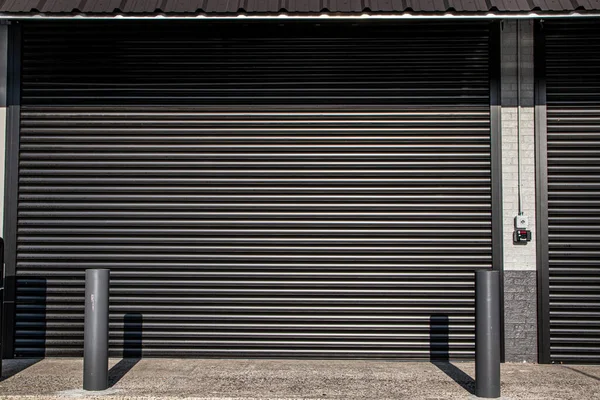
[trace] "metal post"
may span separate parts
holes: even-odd
[[[85,296],[84,348],[83,389],[93,391],[104,390],[108,388],[108,337],[109,315],[109,287],[110,271],[107,269],[86,269]]]
[[[475,353],[476,361],[476,396],[484,398],[500,398],[500,308],[499,271],[476,271],[476,340]]]

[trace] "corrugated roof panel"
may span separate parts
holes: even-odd
[[[311,0],[309,1],[310,7],[311,7],[309,11],[312,12],[319,12],[321,9],[321,4],[320,0]]]
[[[357,12],[362,12],[366,7],[363,6],[363,1],[361,0],[351,0],[353,10],[354,10]]]
[[[446,10],[448,8],[445,4],[445,1],[443,0],[433,0],[434,4],[434,8],[437,10],[444,9],[442,10]]]
[[[79,3],[83,3],[80,9],[83,12],[88,13],[110,13],[120,11],[121,4],[121,0],[98,0],[94,1],[81,2]]]
[[[0,9],[1,12],[28,12],[36,8],[39,4],[38,0],[8,0],[1,2]]]
[[[393,10],[402,11],[402,12],[405,11],[404,4],[403,0],[392,0]]]
[[[511,2],[511,7],[513,7],[514,8],[510,10],[512,11],[520,11],[524,8],[529,9],[529,6],[526,0],[510,0]]]
[[[283,0],[282,2],[281,0],[282,5],[282,9],[283,8],[289,12],[309,12],[310,10],[310,4],[308,0],[304,0],[290,1]]]
[[[448,9],[452,11],[457,11],[462,10],[464,6],[463,5],[461,0],[448,0]]]
[[[239,0],[239,7],[243,8],[245,10],[252,10],[255,12],[263,13],[268,12],[261,6],[263,5],[262,1],[259,5],[259,0]]]
[[[546,6],[547,7],[546,10],[552,11],[556,10],[560,10],[561,7],[560,4],[559,0],[545,0]]]
[[[340,12],[340,9],[338,4],[338,0],[324,0],[323,3],[324,5],[329,11],[334,12]]]
[[[177,14],[220,13],[278,13],[284,11],[292,13],[316,13],[326,11],[334,13],[360,13],[365,11],[391,13],[396,12],[435,13],[446,12],[469,13],[486,13],[491,11],[508,12],[527,12],[534,11],[565,12],[579,10],[600,11],[600,0],[0,0],[0,13],[71,13],[80,12],[94,14],[112,14],[120,12],[128,14],[158,13]]]
[[[256,0],[256,1],[264,3],[262,6],[265,10],[266,12],[275,13],[279,12],[286,7],[285,2],[284,2],[280,0]]]
[[[111,12],[109,9],[110,4],[104,0],[98,0],[94,1],[79,1],[80,6],[77,7],[79,11],[85,12],[96,13],[107,13]],[[62,0],[57,0],[60,1]]]
[[[323,8],[332,12],[338,12],[337,0],[322,0],[322,4]]]
[[[530,6],[532,10],[547,11],[548,11],[548,7],[545,0],[530,0]]]
[[[476,0],[476,2],[479,6],[480,10],[484,11],[490,11],[491,9],[491,7],[489,7],[487,1],[485,0]]]
[[[549,10],[554,11],[560,11],[564,10],[564,8],[561,1],[559,0],[546,0],[546,4],[547,4]]]
[[[266,8],[267,12],[271,13],[275,13],[282,12],[282,10],[287,10],[287,2],[283,0],[255,0],[264,2],[264,8]]]
[[[162,1],[160,0],[132,0],[130,1],[125,1],[123,6],[122,11],[126,13],[152,13],[159,9]]]
[[[373,12],[386,12],[391,10],[395,10],[393,4],[391,0],[367,0],[365,3],[366,7]]]
[[[572,0],[560,0],[560,3],[562,7],[562,10],[566,10],[575,9],[577,8],[577,3],[574,4],[576,4],[575,7],[571,1]]]
[[[517,0],[500,0],[496,2],[496,6],[499,11],[518,11],[518,7],[516,1]]]
[[[205,12],[216,12],[220,13],[225,12],[227,5],[227,1],[225,0],[207,0],[206,5]]]
[[[227,8],[226,13],[237,13],[240,9],[242,6],[242,0],[228,0],[227,3]]]
[[[330,7],[330,11],[337,12],[356,12],[356,11],[352,9],[352,4],[350,0],[331,0],[329,1]]]
[[[82,11],[80,7],[82,2],[79,0],[49,0],[45,2],[39,0],[37,8],[40,12],[49,13],[62,13],[69,12]],[[93,0],[89,2],[94,3]]]
[[[421,0],[405,0],[406,6],[406,10],[410,10],[419,12],[422,11]]]
[[[270,8],[275,12],[279,12],[283,10],[285,10],[285,3],[278,0],[268,0],[270,5]]]
[[[592,7],[589,1],[587,0],[578,0],[576,3],[576,8],[580,9],[587,10],[591,9]]]
[[[194,13],[204,8],[204,0],[167,0],[164,8],[166,12],[185,13]]]

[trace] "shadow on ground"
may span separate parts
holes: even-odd
[[[456,366],[449,362],[444,362],[434,361],[433,364],[439,369],[452,379],[464,389],[471,394],[475,395],[475,380]]]
[[[4,360],[2,367],[2,375],[0,379],[0,382],[5,380],[14,376],[35,364],[42,360],[40,357],[35,359],[20,359]]]
[[[108,381],[109,387],[113,387],[117,383],[140,361],[142,356],[142,342],[143,318],[141,314],[137,313],[132,313],[124,315],[124,332],[123,359],[121,360],[110,369],[108,373]]]
[[[430,316],[430,361],[439,369],[463,388],[471,394],[475,394],[475,380],[450,362],[449,335],[449,319],[447,315],[439,314]]]
[[[566,366],[563,365],[563,368],[565,368],[583,375],[589,378],[593,379],[597,381],[600,381],[600,377],[593,375],[587,373],[579,370],[575,368]]]

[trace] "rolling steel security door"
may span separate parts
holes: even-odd
[[[491,268],[491,233],[489,24],[424,25],[262,24],[178,24],[30,23],[24,26],[20,152],[17,273],[18,277],[15,351],[18,356],[82,354],[84,269],[96,267],[111,268],[111,350],[114,355],[143,346],[144,356],[329,357],[472,358],[474,347],[474,268]]]
[[[543,318],[548,318],[549,342],[547,362],[589,362],[600,363],[600,77],[600,30],[597,20],[586,24],[549,22],[544,24],[546,63],[547,129],[547,194],[548,216],[547,224],[548,246],[548,258],[546,268],[549,283],[547,305]]]

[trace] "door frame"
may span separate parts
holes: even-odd
[[[22,25],[17,21],[12,21],[8,27],[8,39],[7,106],[6,151],[5,193],[4,205],[5,217],[4,222],[5,252],[5,303],[2,309],[3,326],[0,333],[3,345],[2,358],[14,358],[14,349],[16,302],[17,225],[19,177],[20,123],[21,101],[21,75]],[[503,251],[502,162],[501,114],[501,91],[502,19],[489,21],[489,56],[490,140],[491,200],[492,270],[499,271],[501,275],[500,283],[501,289],[501,359],[504,363],[505,344],[504,335]]]
[[[21,89],[21,25],[17,22],[11,22],[8,28],[7,75],[7,101],[5,179],[4,212],[5,274],[4,291],[2,339],[3,346],[2,351],[2,358],[14,358],[14,335],[16,287],[16,261],[18,185],[19,151],[20,111]]]
[[[502,183],[502,148],[501,103],[501,78],[502,34],[503,24],[501,20],[491,22],[489,30],[489,51],[490,117],[491,185],[491,199],[492,247],[492,270],[500,272],[500,302],[501,308],[500,312],[501,340],[501,362],[505,361],[504,301],[503,266],[503,206]]]
[[[534,57],[535,141],[536,200],[536,210],[537,274],[538,324],[538,362],[544,364],[550,364],[550,323],[549,318],[550,314],[549,277],[549,250],[548,227],[548,178],[547,151],[547,119],[546,74],[546,46],[543,20],[535,21],[534,32]]]

